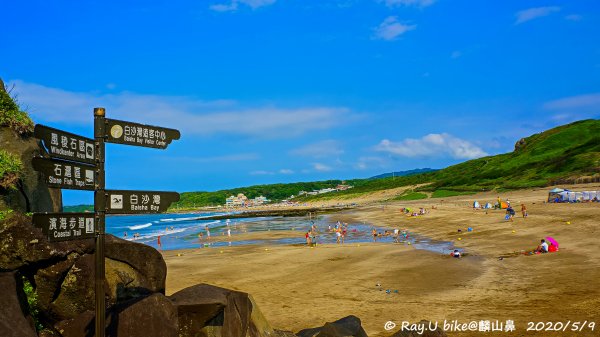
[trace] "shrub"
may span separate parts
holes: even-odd
[[[19,174],[23,168],[23,165],[20,159],[14,155],[9,153],[4,150],[0,150],[0,188],[7,189],[11,188],[15,188],[15,185],[19,178]]]
[[[6,126],[12,129],[20,135],[29,134],[33,132],[34,123],[26,112],[21,111],[18,105],[8,92],[5,91],[5,88],[0,88],[0,126]]]

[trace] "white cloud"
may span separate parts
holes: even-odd
[[[387,162],[384,158],[378,157],[360,157],[354,167],[359,170],[365,170],[367,169],[376,167],[377,168],[383,168],[387,166],[386,164]]]
[[[341,147],[340,143],[335,140],[326,140],[307,145],[290,151],[291,155],[305,156],[307,157],[322,158],[341,155],[345,152]]]
[[[239,154],[232,154],[219,156],[209,157],[186,157],[174,158],[177,160],[187,161],[194,162],[202,163],[223,162],[250,161],[260,159],[260,156],[255,153],[241,153]]]
[[[331,167],[321,163],[313,163],[313,169],[320,172],[328,172],[332,170],[332,168]]]
[[[289,169],[280,169],[279,172],[281,174],[293,174],[294,172],[293,170]]]
[[[67,124],[91,124],[93,107],[102,106],[106,108],[108,118],[129,120],[147,124],[176,128],[182,132],[182,137],[192,134],[206,136],[217,134],[233,134],[264,138],[291,137],[300,135],[310,131],[330,129],[355,118],[346,108],[334,107],[315,107],[281,108],[273,106],[251,107],[243,107],[235,101],[225,100],[205,101],[190,97],[148,95],[125,92],[114,94],[99,94],[75,92],[28,83],[19,80],[9,83],[15,85],[14,91],[22,102],[27,102],[26,108],[36,122],[63,122]]]
[[[224,12],[235,11],[239,9],[239,4],[244,5],[249,7],[253,9],[253,10],[262,7],[274,4],[277,0],[231,0],[230,2],[221,4],[216,4],[209,6],[209,9],[219,12]]]
[[[577,109],[587,108],[600,109],[600,93],[591,93],[593,94],[578,95],[559,99],[547,102],[543,105],[545,109],[554,110]]]
[[[425,7],[429,6],[435,3],[435,0],[384,0],[385,4],[389,7],[400,6],[408,6]]]
[[[570,21],[579,21],[583,19],[584,18],[580,15],[576,14],[573,14],[565,16],[565,20],[566,19]]]
[[[555,12],[559,12],[561,8],[556,6],[550,6],[546,7],[540,7],[532,8],[520,11],[515,14],[516,18],[515,25],[516,25],[538,18],[547,16]]]
[[[275,173],[271,171],[257,170],[258,171],[254,171],[250,172],[250,175],[272,175]]]
[[[488,154],[477,146],[465,140],[458,138],[446,133],[441,134],[429,134],[419,139],[408,138],[399,142],[395,142],[385,139],[380,142],[375,148],[375,150],[385,152],[404,157],[428,157],[449,156],[455,159],[472,159],[482,157]]]
[[[554,111],[555,113],[551,118],[556,121],[563,123],[589,118],[598,118],[600,115],[600,93],[594,93],[590,94],[567,97],[547,102],[542,105],[545,110]]]
[[[399,22],[396,16],[389,16],[377,27],[375,29],[375,33],[374,38],[389,41],[394,40],[401,35],[407,32],[416,28],[416,25],[406,25]]]
[[[462,56],[462,52],[458,51],[453,51],[451,54],[451,58],[455,59],[460,57]]]

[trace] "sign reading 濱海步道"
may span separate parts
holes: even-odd
[[[45,177],[46,184],[51,187],[68,189],[87,190],[95,190],[95,168],[96,167],[62,160],[37,157],[32,159],[33,168],[37,171],[41,172]]]
[[[106,214],[127,214],[150,213],[158,213],[166,211],[173,202],[179,201],[179,194],[175,192],[143,191],[115,190],[106,190]]]
[[[51,157],[65,159],[83,163],[94,164],[95,160],[94,140],[64,131],[39,124],[36,124],[34,130],[34,136],[43,141],[44,145]]]
[[[36,228],[40,228],[47,237],[49,242],[66,241],[71,240],[95,238],[95,217],[94,213],[33,213],[32,222]]]
[[[114,143],[137,146],[165,149],[172,141],[180,138],[180,131],[173,129],[147,125],[124,121],[116,120],[106,118],[107,142]]]

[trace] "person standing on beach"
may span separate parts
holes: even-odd
[[[210,231],[208,225],[205,225],[205,229],[207,238],[207,240],[210,240]]]
[[[160,248],[158,249],[162,249],[161,238],[160,234],[159,236],[158,234],[157,241],[157,246]]]
[[[336,243],[339,244],[340,244],[341,237],[342,233],[341,235],[341,229],[340,227],[336,227],[335,231],[336,239]]]
[[[377,236],[377,232],[375,228],[373,228],[371,232],[373,239],[374,242],[376,242]]]
[[[227,235],[230,239],[231,235],[231,230],[228,226],[227,231]]]
[[[348,225],[349,224],[345,223],[344,224],[342,227],[341,239],[341,243],[344,244],[346,235],[347,235]]]
[[[521,204],[521,210],[523,218],[525,218],[529,215],[528,214],[525,204]]]

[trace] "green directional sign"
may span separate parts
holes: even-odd
[[[166,211],[173,202],[179,201],[179,193],[173,192],[145,191],[113,190],[106,190],[106,214],[132,214],[155,213],[160,213]]]
[[[111,119],[106,118],[106,142],[145,147],[164,149],[174,140],[180,139],[180,133],[178,130],[167,128],[141,124],[130,122]]]
[[[95,151],[94,140],[64,131],[39,124],[34,126],[34,136],[43,141],[44,146],[50,155],[51,157],[64,159],[83,163],[94,164],[95,162]]]
[[[49,242],[53,242],[74,240],[94,238],[96,229],[94,213],[33,213],[32,222],[36,228],[40,228],[47,237]]]
[[[37,171],[42,172],[45,178],[46,184],[51,187],[67,189],[88,190],[95,190],[95,167],[90,165],[85,165],[73,162],[61,160],[38,157],[32,159],[33,168]]]

